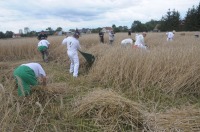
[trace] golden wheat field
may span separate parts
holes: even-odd
[[[79,74],[78,78],[73,78],[69,73],[69,68],[70,62],[66,52],[66,47],[61,45],[61,43],[65,36],[49,36],[47,40],[51,43],[50,50],[49,63],[44,63],[41,58],[40,54],[37,50],[38,39],[34,38],[25,38],[0,40],[0,132],[20,132],[24,131],[29,132],[109,132],[141,132],[196,132],[200,131],[200,61],[199,57],[200,51],[200,38],[195,38],[193,32],[176,32],[174,42],[167,42],[165,32],[161,33],[148,33],[145,39],[149,49],[147,52],[129,47],[121,47],[120,43],[122,39],[128,38],[128,33],[116,33],[114,43],[112,46],[108,44],[108,34],[105,34],[105,43],[101,44],[99,40],[98,34],[87,34],[83,35],[79,38],[82,49],[82,51],[93,54],[96,58],[94,64],[89,68],[85,59],[79,54],[80,61]],[[39,62],[43,67],[48,77],[47,86],[36,86],[32,88],[32,95],[25,97],[18,97],[14,79],[12,74],[15,67],[26,62]],[[135,39],[134,33],[131,38]]]

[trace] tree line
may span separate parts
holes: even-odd
[[[159,20],[151,20],[145,23],[142,23],[138,20],[133,21],[133,22],[130,29],[126,26],[119,26],[117,27],[114,23],[112,26],[114,32],[128,32],[126,31],[130,30],[133,32],[140,32],[147,31],[145,32],[152,31],[162,31],[160,32],[176,30],[177,31],[200,31],[200,2],[198,6],[192,6],[192,8],[189,8],[187,12],[186,11],[186,16],[182,19],[181,19],[179,11],[174,10],[176,9],[171,10],[169,9],[163,17]],[[7,31],[4,33],[0,31],[0,38],[12,38],[13,34],[15,34],[11,31]],[[51,35],[55,34],[55,32],[60,31],[62,31],[62,29],[63,28],[59,27],[55,30],[54,30],[50,27],[49,26],[46,30],[50,36]],[[25,34],[21,34],[22,37],[27,37],[36,36],[39,34],[35,31],[31,31]],[[91,33],[97,33],[103,28],[98,27],[98,28],[91,29]],[[75,31],[73,30],[75,29],[70,29],[71,32]]]
[[[179,31],[200,31],[200,2],[199,5],[195,7],[194,5],[191,9],[190,7],[187,12],[185,17],[182,20],[180,17],[180,13],[174,9],[175,10],[171,10],[169,9],[166,14],[167,15],[162,16],[161,20],[160,21],[152,20],[148,22],[144,23],[144,24],[139,21],[134,21],[131,26],[131,31],[134,32],[150,31],[154,31],[156,26],[157,26],[156,31],[170,31],[174,30]]]

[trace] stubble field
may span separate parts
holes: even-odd
[[[108,44],[108,34],[105,34],[105,44],[100,44],[98,34],[88,34],[82,35],[79,39],[83,51],[94,55],[96,59],[92,67],[88,67],[84,58],[79,53],[80,63],[79,74],[78,78],[74,78],[69,73],[69,67],[70,63],[66,51],[66,47],[61,45],[61,43],[65,36],[49,36],[48,40],[51,44],[49,51],[50,53],[50,59],[49,63],[44,63],[41,58],[40,54],[37,50],[38,39],[34,38],[24,38],[0,40],[0,131],[13,131],[17,132],[26,131],[38,131],[36,132],[47,131],[57,132],[66,131],[70,132],[97,131],[127,131],[158,131],[156,132],[165,131],[200,131],[200,61],[199,57],[200,49],[200,38],[195,38],[193,32],[175,32],[175,41],[167,43],[165,33],[148,33],[145,39],[148,46],[148,51],[144,51],[131,48],[131,46],[125,47],[121,47],[120,43],[122,39],[128,38],[128,33],[116,33],[114,43],[112,46]],[[25,97],[18,97],[12,73],[15,67],[23,63],[29,62],[37,62],[41,64],[46,72],[48,79],[48,83],[46,87],[36,86],[32,88],[32,95]],[[131,38],[135,39],[135,34],[132,34]]]

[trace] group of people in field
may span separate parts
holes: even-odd
[[[124,39],[121,41],[121,45],[124,47],[128,45],[130,45],[134,48],[138,48],[147,50],[147,46],[145,42],[145,41],[144,37],[145,38],[147,34],[146,32],[142,32],[141,34],[137,34],[135,35],[135,39],[132,39],[131,36],[131,30],[128,30],[128,34],[129,38]],[[166,35],[167,37],[167,41],[173,41],[175,32],[174,30],[171,32],[167,32]],[[114,33],[111,29],[111,32],[110,30],[108,34],[109,36],[109,44],[111,44],[112,45],[114,41]],[[104,31],[103,33],[100,29],[99,33],[100,43],[104,43]]]
[[[135,40],[131,38],[127,38],[122,40],[121,43],[122,46],[132,45],[133,48],[138,48],[147,50],[147,46],[148,47],[145,42],[145,41],[144,37],[145,38],[147,34],[146,32],[142,32],[141,34],[136,34],[135,36]],[[174,29],[172,32],[168,32],[166,33],[167,39],[167,41],[172,41],[174,40],[174,36],[175,32]],[[131,32],[129,31],[128,30],[128,35],[131,36]]]
[[[115,35],[115,34],[111,29],[111,32],[110,30],[108,34],[109,36],[109,44],[112,45],[114,41]],[[100,43],[104,43],[104,31],[103,33],[100,29],[99,33]]]
[[[42,64],[40,64],[36,62],[32,62],[30,63],[22,64],[16,68],[15,69],[13,73],[14,77],[15,78],[18,90],[18,95],[21,96],[26,96],[30,94],[31,90],[31,86],[34,86],[39,84],[39,83],[45,86],[46,84],[46,75],[45,71],[41,65]],[[67,53],[70,60],[71,61],[70,66],[69,73],[75,78],[79,77],[78,76],[79,68],[79,61],[78,52],[81,48],[79,40],[80,33],[76,31],[72,36],[68,36],[62,40],[62,45],[66,45],[67,49]],[[144,32],[140,34],[136,34],[135,39],[135,40],[130,37],[121,41],[121,45],[126,46],[130,44],[134,48],[147,49],[147,45],[145,43],[144,39],[148,33]],[[42,31],[38,36],[38,41],[39,39],[38,46],[38,50],[41,54],[44,62],[48,63],[48,54],[49,56],[48,50],[50,46],[50,42],[47,39],[48,36]],[[109,44],[112,45],[114,41],[114,32],[110,30],[109,35]],[[174,36],[174,31],[172,32],[168,32],[166,33],[167,37],[167,41],[172,41]],[[104,44],[104,36],[103,32],[99,32],[100,42]],[[131,36],[131,31],[129,31],[127,35]],[[37,81],[41,79],[41,82]]]
[[[22,64],[14,69],[13,74],[14,78],[15,78],[19,96],[25,96],[30,95],[31,91],[31,86],[35,86],[36,85],[41,84],[44,86],[46,86],[47,82],[46,75],[46,73],[42,66],[39,63],[35,62],[30,62],[32,63],[28,63]],[[79,51],[81,49],[80,44],[78,39],[80,35],[80,33],[78,32],[76,32],[72,35],[74,36],[69,36],[63,39],[65,40],[62,41],[62,45],[66,45],[67,49],[67,53],[70,60],[71,61],[69,73],[72,74],[74,78],[77,78],[78,76],[79,64],[78,49]],[[48,50],[50,46],[50,44],[48,40],[47,39],[48,36],[42,31],[38,36],[38,41],[39,39],[38,46],[38,51],[41,53],[43,61],[47,63],[48,63],[48,54],[49,56]]]

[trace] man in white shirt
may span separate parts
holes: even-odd
[[[147,47],[144,40],[144,36],[145,38],[147,34],[146,33],[146,32],[141,33],[143,34],[138,34],[136,37],[135,45],[132,47],[137,48],[147,49]]]
[[[79,37],[79,33],[76,33],[72,36],[70,36],[66,38],[62,41],[62,44],[67,46],[67,53],[69,57],[71,62],[70,67],[70,68],[69,72],[72,73],[73,73],[73,77],[77,77],[78,76],[79,64],[78,50],[80,50],[81,49],[80,44],[78,39]]]
[[[132,45],[133,43],[133,39],[129,38],[125,39],[124,38],[121,42],[122,47],[123,46]]]
[[[173,41],[174,37],[175,31],[171,32],[167,32],[166,34],[167,38],[167,41]]]
[[[46,39],[43,39],[39,41],[38,46],[38,52],[39,50],[42,55],[42,58],[44,62],[48,62],[48,55],[49,55],[48,51],[50,44]]]
[[[30,63],[22,64],[15,69],[13,73],[14,77],[16,81],[17,87],[18,85],[18,94],[19,96],[23,96],[30,95],[31,89],[30,85],[31,86],[39,85],[38,84],[38,78],[40,78],[42,79],[42,83],[45,87],[46,83],[46,74],[44,70],[40,64],[39,63],[35,63],[34,62]]]

